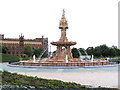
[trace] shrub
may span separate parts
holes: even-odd
[[[18,62],[20,57],[18,56],[11,55],[5,54],[0,55],[2,56],[2,62]]]

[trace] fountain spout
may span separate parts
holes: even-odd
[[[46,48],[39,57],[38,59],[42,59],[41,58],[46,51],[48,49]]]
[[[33,62],[36,62],[35,55],[33,55]]]
[[[65,58],[67,64],[68,62],[68,55],[66,55],[66,60]]]
[[[91,62],[93,62],[93,54],[91,57]]]

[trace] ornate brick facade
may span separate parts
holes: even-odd
[[[18,39],[12,38],[4,38],[4,34],[0,34],[0,46],[3,46],[8,48],[8,54],[13,55],[18,55],[19,56],[24,54],[24,47],[26,46],[30,46],[34,49],[40,48],[47,49],[48,52],[48,38],[44,38],[42,35],[42,38],[28,39],[24,39],[24,36],[22,34],[18,36],[20,37]]]

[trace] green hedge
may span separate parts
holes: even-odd
[[[16,56],[5,54],[0,54],[0,55],[2,58],[2,60],[0,60],[2,62],[15,62],[19,61],[20,56]]]
[[[16,73],[12,73],[5,71],[3,71],[2,74],[2,84],[5,85],[14,85],[23,86],[30,87],[28,86],[33,86],[37,88],[41,87],[48,88],[85,88],[86,86],[74,83],[69,82],[65,82],[58,80],[54,80],[46,79],[35,77],[30,76],[22,75]]]
[[[49,89],[50,90],[119,90],[116,88],[105,88],[101,87],[95,88],[88,88],[88,86],[77,84],[78,83],[65,82],[58,80],[45,79],[36,77],[29,76],[17,74],[18,73],[12,73],[5,71],[3,71],[2,74],[2,83],[3,87],[5,85],[16,85],[22,87],[28,87],[41,88],[45,88],[43,89],[39,89],[42,90],[47,90],[48,87]],[[59,88],[60,89],[55,89],[55,88]],[[1,74],[1,70],[0,72]],[[9,90],[11,90],[10,88]],[[32,90],[34,90],[33,88]],[[37,90],[39,90],[38,88]],[[53,89],[50,89],[51,88]]]

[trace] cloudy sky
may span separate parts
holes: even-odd
[[[23,33],[24,34],[26,39],[28,38],[32,38],[33,39],[38,37],[42,37],[42,35],[49,38],[49,42],[53,41],[57,41],[60,37],[60,30],[58,29],[59,25],[59,20],[61,19],[62,13],[63,8],[64,8],[66,12],[65,13],[66,18],[68,21],[69,28],[67,31],[67,36],[69,41],[76,41],[77,43],[78,44],[73,47],[82,48],[86,48],[90,46],[94,46],[92,47],[98,46],[104,44],[108,45],[110,47],[113,45],[118,46],[118,1],[120,0],[0,0],[0,34],[5,34],[5,37],[14,38],[18,38],[21,33]],[[52,50],[55,50],[55,46],[52,46]]]

